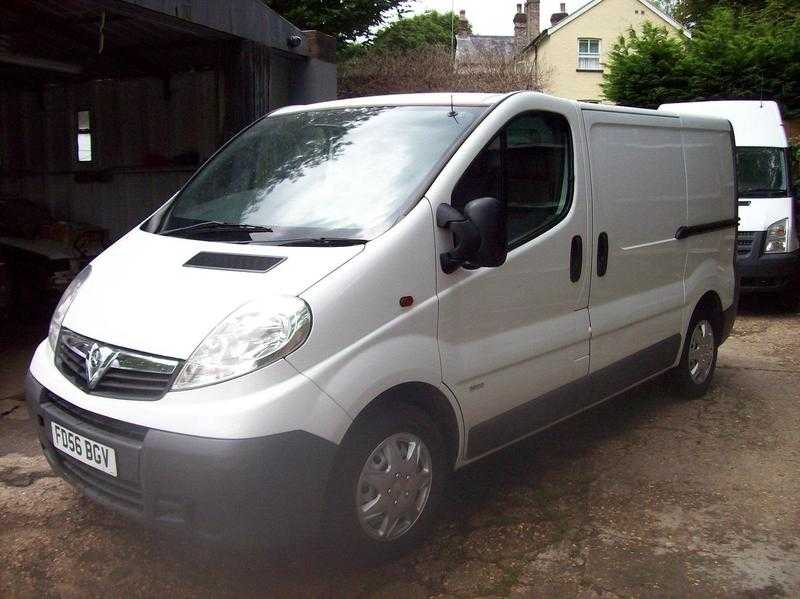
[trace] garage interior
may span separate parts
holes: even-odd
[[[95,254],[129,230],[167,200],[218,147],[245,125],[281,106],[332,99],[336,96],[335,40],[320,33],[298,29],[258,0],[208,2],[201,0],[5,0],[0,9],[0,265],[0,312],[16,299],[17,306],[43,290],[57,292]]]

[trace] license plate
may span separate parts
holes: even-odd
[[[62,452],[85,464],[116,477],[117,473],[116,457],[114,449],[82,436],[67,429],[55,422],[51,422],[52,432],[52,440],[55,447]]]

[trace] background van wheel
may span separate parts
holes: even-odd
[[[712,321],[711,315],[706,311],[697,311],[693,317],[688,328],[687,336],[680,362],[676,368],[671,371],[670,376],[679,393],[688,398],[696,398],[705,394],[712,381],[716,366],[718,349],[718,340]]]
[[[417,545],[426,537],[432,527],[451,467],[441,433],[425,413],[410,405],[385,406],[363,416],[346,438],[333,476],[327,518],[330,548],[340,554],[366,561],[380,561],[396,557]]]

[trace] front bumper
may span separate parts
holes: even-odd
[[[205,541],[251,545],[289,545],[312,540],[317,533],[324,505],[328,480],[336,455],[337,445],[305,431],[295,431],[248,439],[215,439],[167,432],[130,424],[82,410],[51,393],[29,374],[26,380],[26,396],[32,417],[37,422],[40,441],[45,455],[56,472],[94,501],[147,525],[192,536]],[[117,456],[118,477],[113,477],[83,464],[56,449],[50,438],[51,422],[55,422],[79,434],[114,448]]]
[[[739,248],[737,259],[737,269],[740,277],[742,293],[779,293],[792,289],[797,283],[800,278],[800,251],[783,254],[764,254],[762,250],[766,232],[756,232],[753,236],[751,244],[745,248]]]

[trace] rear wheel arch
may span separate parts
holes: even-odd
[[[688,399],[695,399],[704,395],[710,387],[716,366],[719,346],[722,340],[724,326],[724,317],[719,296],[713,291],[708,291],[698,301],[689,320],[678,364],[669,372],[669,378],[678,393]],[[709,327],[702,324],[707,322]]]
[[[724,322],[723,310],[720,297],[715,290],[709,290],[698,301],[687,324],[690,324],[694,316],[701,313],[705,314],[708,318],[713,328],[717,344],[721,342],[723,336]],[[687,331],[687,335],[691,335],[691,331]]]

